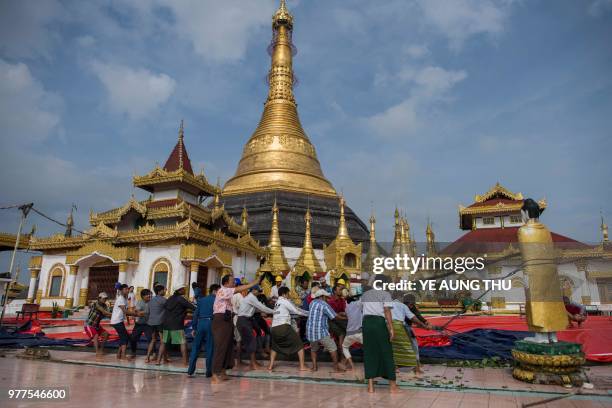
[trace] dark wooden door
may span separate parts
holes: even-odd
[[[114,265],[106,265],[108,266],[90,267],[89,271],[88,288],[88,294],[87,296],[88,300],[95,300],[100,292],[106,292],[110,298],[115,298],[116,291],[113,287],[118,280],[119,271],[118,266]]]
[[[207,294],[207,289],[208,271],[208,267],[206,266],[199,266],[197,277],[197,283],[200,288],[202,291],[202,293]]]

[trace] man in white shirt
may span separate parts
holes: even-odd
[[[271,315],[275,312],[257,300],[257,296],[261,292],[261,288],[257,285],[250,289],[250,293],[241,300],[238,310],[237,327],[241,337],[241,344],[248,355],[250,359],[250,369],[255,370],[262,367],[257,361],[256,358],[257,343],[254,333],[253,316],[256,310]]]
[[[238,313],[242,299],[247,295],[247,291],[243,291],[239,292],[236,292],[232,295],[231,300],[233,315],[232,319],[234,328],[234,338],[236,342],[236,350],[235,357],[236,361],[235,363],[236,367],[240,367],[242,365],[241,354],[241,336],[239,331],[237,327]],[[242,283],[239,278],[235,278],[235,286],[240,286]]]
[[[124,322],[126,315],[133,315],[134,313],[128,310],[128,302],[127,297],[129,290],[128,285],[122,284],[118,289],[112,312],[110,323],[111,325],[116,331],[119,337],[119,346],[117,354],[117,359],[125,359],[127,358],[126,354],[127,346],[129,342],[129,336],[126,328]]]
[[[363,312],[363,304],[357,297],[347,299],[349,302],[346,308],[346,313],[348,320],[346,334],[342,344],[342,352],[351,370],[354,370],[354,366],[350,352],[350,348],[352,344],[357,343],[363,344],[362,326]]]
[[[307,371],[308,369],[305,364],[305,357],[302,340],[296,331],[292,326],[292,315],[308,317],[309,312],[298,308],[288,298],[290,291],[286,286],[279,289],[279,297],[276,303],[271,328],[271,349],[269,371],[274,370],[274,364],[277,354],[280,353],[288,356],[297,353],[300,367],[300,371]]]
[[[362,326],[363,336],[364,366],[365,377],[368,381],[368,392],[374,393],[374,378],[381,377],[389,380],[390,390],[393,394],[399,391],[396,381],[396,375],[392,344],[393,339],[395,335],[392,320],[392,315],[391,311],[394,305],[391,295],[387,291],[374,289],[381,286],[373,285],[374,287],[363,294],[361,300],[363,304],[363,321]],[[380,274],[375,277],[374,282],[379,281],[381,285],[390,282],[389,276]]]

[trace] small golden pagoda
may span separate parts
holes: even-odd
[[[380,251],[376,239],[376,235],[375,228],[376,220],[374,214],[372,214],[369,220],[370,224],[370,228],[369,245],[368,251],[362,265],[362,271],[371,274],[373,273],[374,259],[380,257]]]
[[[311,237],[311,223],[312,217],[308,208],[304,218],[305,220],[305,234],[303,247],[297,260],[293,268],[292,274],[294,281],[293,287],[295,287],[297,279],[301,277],[304,277],[310,281],[315,274],[319,274],[324,271],[314,252]]]
[[[325,264],[328,272],[330,272],[332,277],[332,283],[341,278],[347,280],[360,277],[361,265],[362,243],[355,244],[350,237],[346,225],[344,210],[345,201],[343,196],[340,196],[339,204],[340,206],[340,215],[338,231],[336,238],[327,246],[323,246]]]
[[[282,247],[278,223],[278,218],[279,210],[275,199],[272,210],[272,222],[269,241],[266,251],[265,263],[258,269],[257,276],[259,277],[262,273],[268,276],[262,283],[264,293],[268,296],[270,296],[271,285],[277,275],[283,277],[288,273],[290,269]]]
[[[431,257],[436,256],[438,252],[435,240],[435,234],[432,227],[430,220],[428,218],[426,230],[427,251],[427,255]]]

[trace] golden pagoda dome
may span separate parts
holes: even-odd
[[[293,89],[295,80],[292,63],[295,48],[292,43],[293,18],[283,0],[273,17],[272,25],[274,34],[271,46],[271,67],[268,74],[269,92],[259,124],[245,146],[236,173],[224,186],[223,195],[228,196],[252,192],[280,190],[336,197],[336,192],[332,185],[324,176],[313,145],[304,131],[299,119]]]

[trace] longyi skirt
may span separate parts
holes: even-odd
[[[286,355],[291,355],[297,352],[303,348],[303,344],[298,334],[290,324],[282,324],[271,328],[271,347],[275,352]]]
[[[393,321],[394,335],[394,339],[392,343],[394,360],[396,365],[400,367],[411,367],[416,366],[416,354],[413,348],[412,343],[404,326],[403,322],[395,320]]]
[[[389,333],[386,324],[385,318],[380,316],[366,315],[363,318],[363,323],[362,327],[363,337],[364,364],[365,378],[368,379],[379,377],[394,381],[396,379],[395,366],[393,355],[392,345],[389,339]]]

